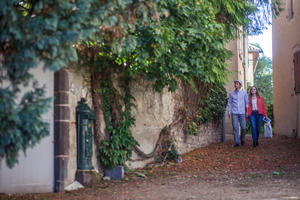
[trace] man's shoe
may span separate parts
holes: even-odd
[[[257,142],[253,142],[253,147],[256,147],[257,146]]]
[[[244,146],[245,142],[243,141],[241,141],[241,145]]]
[[[239,147],[240,145],[239,144],[235,144],[234,147]]]
[[[259,144],[257,140],[256,142],[256,146],[259,146]]]

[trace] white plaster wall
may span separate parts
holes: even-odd
[[[28,149],[25,156],[21,151],[19,154],[19,162],[16,166],[11,169],[7,167],[3,159],[0,165],[0,193],[24,193],[31,192],[29,193],[46,192],[54,192],[54,147],[53,143],[54,138],[53,129],[53,107],[42,118],[50,124],[50,135],[44,138],[36,145],[32,149]],[[32,72],[41,85],[45,84],[47,89],[47,97],[53,97],[53,90],[54,76],[53,72],[43,70],[41,65],[36,68]]]

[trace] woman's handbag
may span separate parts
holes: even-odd
[[[270,122],[268,122],[264,124],[264,137],[267,138],[272,138],[272,127]]]

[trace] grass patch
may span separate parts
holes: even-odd
[[[281,171],[273,171],[272,174],[272,176],[277,177],[281,177],[285,175],[285,173]]]
[[[254,173],[256,174],[252,174],[247,177],[250,179],[261,179],[265,177],[265,175],[260,173]]]

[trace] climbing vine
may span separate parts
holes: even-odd
[[[199,125],[208,123],[209,122],[218,122],[223,119],[221,118],[223,117],[226,104],[227,96],[226,90],[223,85],[218,84],[220,85],[215,84],[208,87],[204,93],[206,95],[202,95],[202,98],[199,100],[198,109],[196,113],[187,124],[186,132],[191,135],[197,135],[198,133],[198,129]]]
[[[164,127],[161,131],[160,135],[162,136],[162,140],[160,141],[159,142],[159,148],[154,156],[156,162],[162,162],[168,160],[174,160],[178,162],[179,162],[180,158],[180,156],[177,150],[177,148],[175,144],[175,140],[174,136],[171,132],[171,126],[167,127]]]
[[[203,124],[208,122],[211,121],[217,121],[221,120],[224,114],[225,106],[226,106],[227,94],[226,90],[223,85],[213,85],[208,89],[204,99],[199,102],[199,109],[197,117],[197,121],[199,124]]]
[[[184,106],[181,110],[181,115],[184,116],[185,125],[184,126],[185,133],[189,135],[197,135],[199,126],[205,124],[209,122],[213,122],[217,126],[222,119],[224,115],[224,111],[227,101],[227,93],[225,88],[222,84],[218,83],[212,84],[206,84],[199,80],[194,80],[194,84],[193,88],[188,85],[183,84],[182,88],[182,97],[181,101],[183,102]]]
[[[147,79],[155,81],[155,87],[160,90],[167,85],[171,91],[177,88],[176,77],[191,83],[193,75],[197,77],[201,74],[208,74],[201,79],[206,78],[211,82],[222,79],[222,63],[227,57],[223,47],[223,39],[234,38],[225,35],[223,28],[227,27],[228,33],[235,33],[239,27],[245,27],[248,33],[256,32],[265,26],[270,20],[269,16],[272,10],[274,15],[278,15],[280,10],[280,0],[213,0],[209,1],[197,0],[169,0],[165,1],[149,0],[80,0],[76,1],[44,0],[1,0],[0,5],[0,81],[1,85],[0,92],[0,114],[0,119],[2,126],[0,126],[0,160],[5,159],[8,166],[13,167],[18,160],[19,151],[24,151],[38,143],[41,139],[49,134],[48,124],[42,120],[42,114],[46,113],[51,104],[49,99],[45,97],[45,88],[33,83],[33,90],[24,94],[20,91],[34,79],[31,73],[32,69],[43,63],[45,68],[55,71],[67,66],[78,59],[74,46],[80,41],[93,40],[100,44],[109,45],[114,53],[127,55],[135,52],[135,60],[141,65],[137,68],[147,74]],[[93,78],[99,78],[101,73],[92,70]],[[87,57],[95,57],[91,54],[86,54]],[[29,124],[27,115],[31,120]]]
[[[96,91],[100,94],[102,101],[102,108],[105,122],[106,126],[106,130],[109,136],[108,140],[102,140],[102,141],[99,147],[99,155],[98,157],[102,165],[106,168],[111,168],[118,165],[125,165],[125,162],[130,158],[132,154],[133,146],[138,144],[132,135],[130,129],[135,123],[135,119],[132,117],[131,110],[135,106],[131,101],[133,98],[130,93],[129,82],[130,84],[130,79],[126,79],[122,85],[125,93],[124,96],[118,94],[119,99],[115,99],[115,101],[122,100],[124,105],[124,110],[120,107],[120,117],[114,125],[113,121],[115,120],[112,114],[112,106],[110,97],[111,97],[113,93],[117,93],[117,92],[110,83],[110,81],[104,82],[103,81],[102,88]]]
[[[226,101],[226,92],[223,86],[227,76],[226,61],[233,54],[224,47],[229,40],[236,38],[240,32],[240,27],[251,28],[248,17],[257,12],[253,3],[246,0],[237,1],[233,0],[194,1],[188,0],[168,0],[155,2],[155,12],[151,13],[146,12],[139,17],[133,16],[134,25],[123,26],[121,22],[116,19],[111,27],[106,27],[106,31],[117,37],[118,47],[111,45],[112,37],[106,37],[99,39],[83,41],[76,46],[79,53],[80,64],[91,67],[93,95],[93,102],[97,118],[95,131],[97,139],[101,137],[99,122],[101,118],[100,108],[102,110],[106,125],[105,137],[98,142],[99,150],[99,159],[104,167],[112,167],[116,165],[123,165],[130,157],[133,149],[138,151],[136,147],[137,143],[132,136],[130,129],[136,122],[131,115],[131,109],[134,105],[129,89],[129,80],[134,81],[134,77],[144,78],[152,83],[156,91],[160,92],[166,87],[171,91],[175,91],[181,82],[191,88],[197,97],[194,105],[186,104],[186,110],[181,110],[182,116],[180,121],[186,125],[186,130],[195,136],[199,125],[212,121],[217,121],[221,119]],[[113,80],[117,77],[121,77],[128,82],[122,82],[123,87],[119,91],[114,87]],[[198,83],[202,86],[200,91]],[[156,144],[163,146],[161,142]]]

